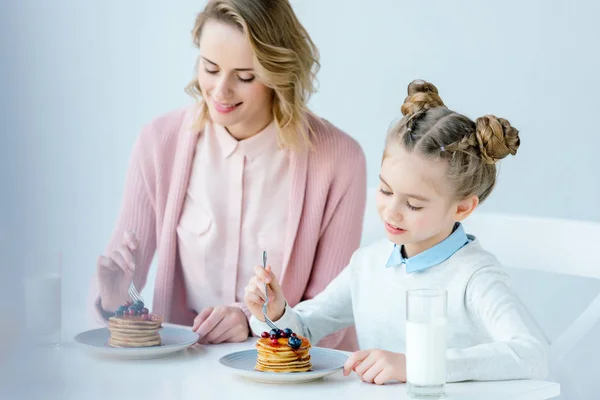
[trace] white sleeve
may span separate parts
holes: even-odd
[[[354,324],[351,290],[351,282],[353,274],[352,259],[350,264],[335,278],[331,282],[324,290],[312,299],[301,302],[292,309],[288,304],[280,320],[272,321],[281,329],[290,328],[297,334],[307,337],[312,343],[316,343],[326,336]],[[269,326],[253,316],[250,320],[250,325],[253,332],[258,335],[265,331],[270,332]]]
[[[531,328],[533,325],[524,311],[524,306],[511,290],[509,276],[499,268],[487,267],[475,273],[466,288],[465,299],[467,310],[472,320],[486,332],[491,342],[461,349],[448,349],[447,354],[447,382],[471,380],[501,380],[510,379],[543,378],[548,372],[547,347],[533,335]]]

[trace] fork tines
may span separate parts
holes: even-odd
[[[144,302],[141,296],[133,284],[134,283],[132,283],[129,288],[128,293],[132,300],[136,301],[137,300]]]

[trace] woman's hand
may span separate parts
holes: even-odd
[[[214,344],[226,342],[241,342],[248,339],[250,330],[246,316],[240,308],[232,306],[221,306],[217,307],[206,307],[195,317],[192,330],[200,335],[199,343],[209,343]]]
[[[104,310],[108,312],[114,312],[121,305],[129,300],[128,289],[133,278],[133,274],[136,262],[135,253],[139,245],[138,241],[134,233],[130,232],[125,232],[120,246],[107,256],[100,256],[97,263],[97,275],[101,305]]]

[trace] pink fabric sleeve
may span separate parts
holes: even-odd
[[[154,208],[152,188],[149,182],[155,176],[151,176],[154,172],[148,148],[144,146],[147,142],[151,126],[145,127],[134,146],[126,176],[121,209],[104,255],[109,256],[121,243],[125,232],[129,230],[134,232],[139,242],[139,247],[134,255],[136,259],[136,266],[133,281],[140,292],[145,285],[150,265],[156,250],[156,216]],[[108,314],[103,311],[100,305],[99,289],[96,275],[95,274],[90,293],[91,313],[97,323],[106,325]]]

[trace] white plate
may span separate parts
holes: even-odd
[[[219,362],[223,365],[231,369],[238,375],[250,380],[263,383],[304,383],[319,380],[342,369],[349,355],[339,351],[326,348],[316,347],[310,348],[312,371],[307,372],[285,373],[266,372],[256,371],[254,368],[256,363],[257,355],[256,349],[231,353],[221,358]]]
[[[75,336],[75,341],[77,342],[90,352],[97,355],[123,359],[148,359],[164,357],[177,352],[195,344],[198,340],[199,336],[194,332],[190,330],[175,327],[163,326],[159,331],[162,345],[158,346],[141,348],[113,348],[108,345],[108,341],[110,334],[108,328],[102,328],[86,331]]]

